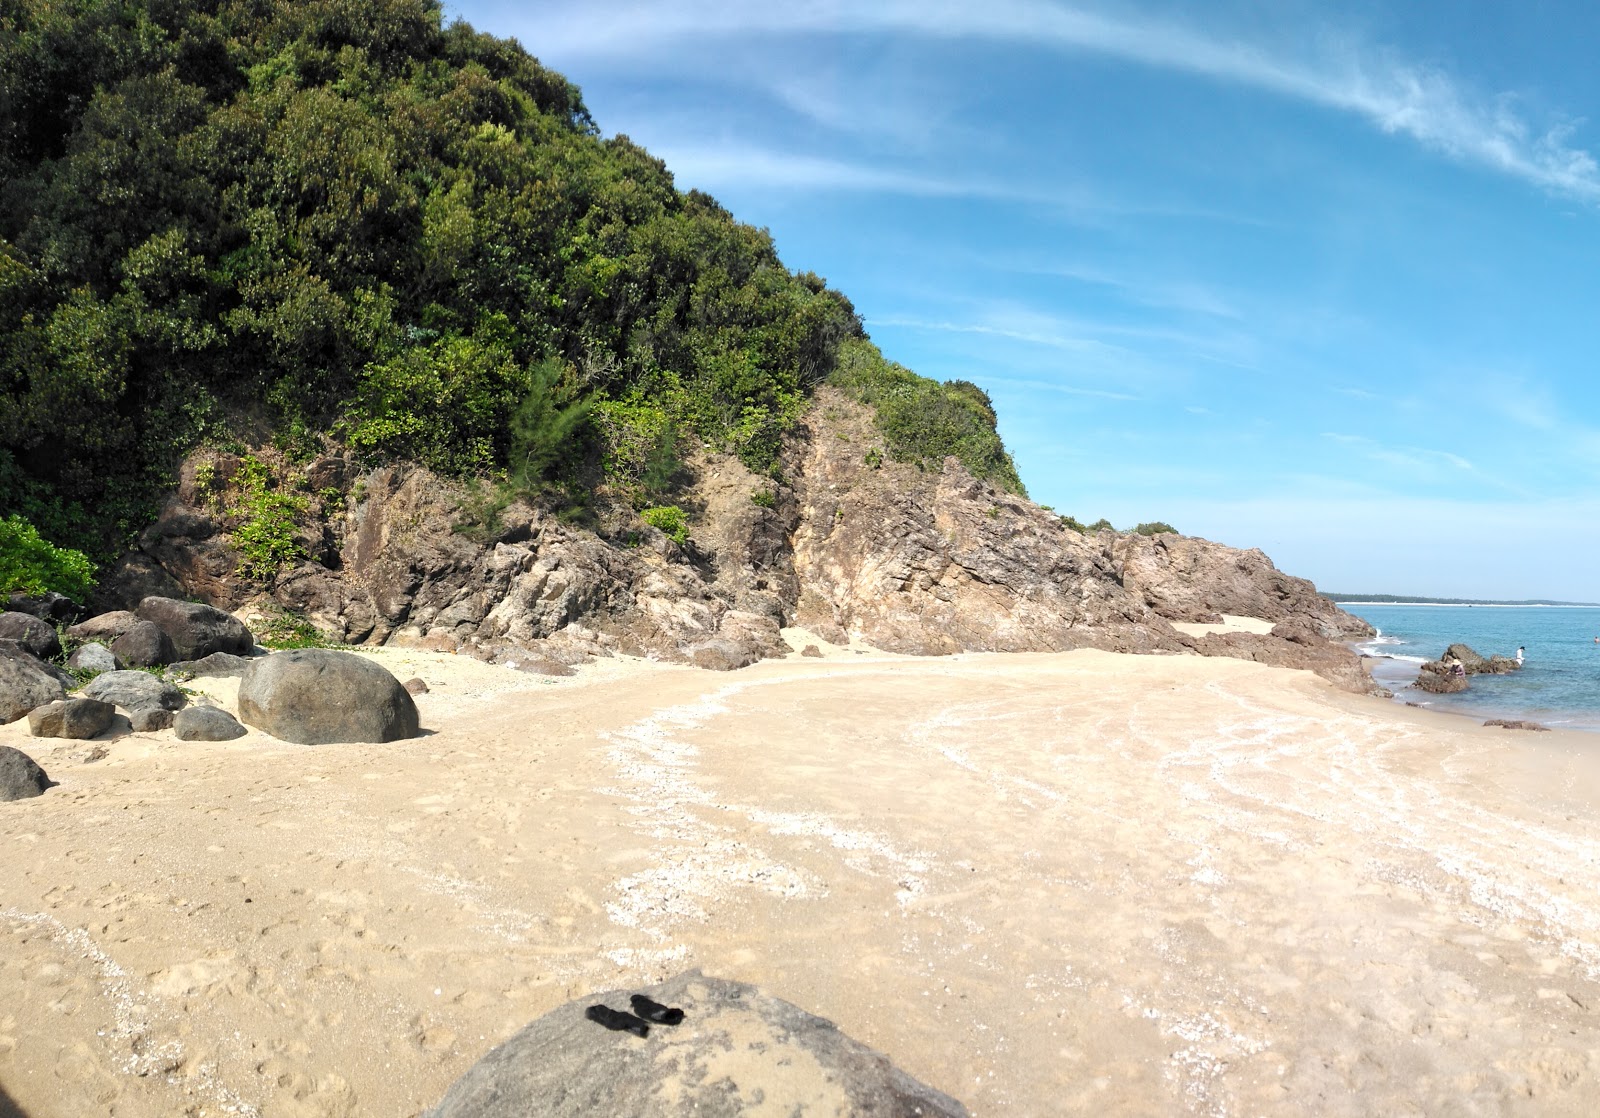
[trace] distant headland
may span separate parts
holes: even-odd
[[[1349,594],[1322,592],[1324,597],[1340,605],[1392,604],[1453,606],[1534,607],[1571,607],[1600,608],[1600,603],[1541,599],[1525,600],[1487,600],[1388,594]]]

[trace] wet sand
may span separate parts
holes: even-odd
[[[169,733],[122,736],[90,764],[91,743],[32,740],[23,721],[0,729],[61,783],[42,798],[0,806],[0,1088],[26,1116],[412,1115],[488,1049],[546,1009],[592,991],[649,983],[690,966],[753,983],[824,1016],[980,1114],[1207,1115],[1593,1115],[1600,1084],[1600,737],[1506,732],[1336,691],[1312,676],[1233,660],[1082,653],[914,660],[834,648],[729,674],[612,661],[554,680],[448,657],[383,652],[399,678],[420,673],[434,688],[418,702],[429,737],[388,745],[294,747],[255,734],[225,744],[178,743]]]

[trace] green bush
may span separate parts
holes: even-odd
[[[752,492],[751,499],[755,505],[764,509],[771,509],[775,507],[776,497],[774,490],[767,488],[761,488]]]
[[[285,611],[255,623],[253,633],[259,643],[264,647],[275,650],[310,648],[328,648],[336,646],[302,614]]]
[[[676,506],[660,506],[643,509],[640,514],[645,523],[659,530],[681,546],[688,541],[688,518],[684,510]]]
[[[1152,536],[1165,533],[1176,534],[1176,529],[1167,523],[1156,521],[1158,522],[1146,522],[1138,524],[1133,530],[1137,535]]]
[[[936,469],[946,456],[955,455],[972,474],[1021,496],[1026,492],[995,427],[994,411],[987,395],[971,382],[953,381],[943,385],[886,360],[870,341],[854,338],[841,344],[839,361],[831,382],[873,408],[891,457]]]
[[[94,584],[95,565],[80,551],[57,547],[40,537],[34,526],[19,516],[14,515],[0,520],[0,593],[21,592],[34,597],[52,591],[79,602],[84,601]]]
[[[232,533],[232,542],[241,557],[237,573],[245,577],[263,581],[272,578],[283,565],[304,557],[305,552],[296,541],[296,517],[305,512],[309,503],[305,498],[275,490],[266,464],[252,456],[247,456],[240,464],[234,479],[240,493],[233,510],[243,521]]]

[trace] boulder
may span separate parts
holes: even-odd
[[[9,611],[0,614],[0,639],[15,640],[24,650],[41,659],[52,659],[60,656],[62,650],[57,632],[53,626],[31,614]]]
[[[0,801],[17,800],[39,796],[52,785],[47,775],[29,756],[12,747],[0,745]]]
[[[1495,727],[1507,729],[1515,729],[1539,732],[1549,732],[1550,728],[1539,723],[1526,720],[1490,719],[1482,724],[1487,727]]]
[[[46,670],[43,664],[25,654],[14,652],[0,652],[0,723],[7,723],[17,720],[36,708],[65,697],[65,689],[59,679]]]
[[[712,978],[693,970],[643,991],[616,991],[579,999],[547,1013],[482,1058],[449,1088],[427,1118],[547,1118],[604,1115],[718,1118],[762,1114],[860,1115],[887,1118],[955,1118],[969,1113],[961,1103],[897,1070],[883,1055],[845,1035],[834,1024],[746,984]],[[625,1013],[634,992],[685,1012],[681,1025],[652,1024],[645,1034],[605,1027],[585,1014],[595,1004]]]
[[[419,677],[414,677],[406,681],[403,685],[406,691],[413,696],[429,692],[429,687],[427,683]]]
[[[175,720],[174,712],[162,707],[145,707],[131,710],[128,716],[132,730],[139,732],[154,732],[172,727]]]
[[[113,704],[127,711],[133,711],[154,707],[175,711],[185,706],[188,700],[176,686],[150,673],[132,670],[104,673],[85,685],[82,692],[84,696]]]
[[[110,726],[115,713],[114,705],[90,698],[77,697],[50,703],[31,711],[28,716],[30,731],[35,737],[78,739],[92,738],[103,732]]]
[[[69,667],[83,671],[100,673],[124,669],[124,663],[106,646],[97,642],[91,642],[76,648],[67,661]]]
[[[1453,659],[1461,660],[1467,675],[1488,674],[1507,674],[1520,670],[1521,666],[1516,660],[1500,655],[1485,658],[1464,643],[1453,643],[1446,650],[1439,660],[1446,663]]]
[[[156,667],[168,664],[177,658],[177,652],[166,632],[152,622],[138,620],[111,643],[111,651],[129,667]]]
[[[47,592],[36,598],[19,592],[9,594],[5,607],[9,611],[28,614],[53,625],[73,622],[81,613],[81,607],[69,598],[55,592]]]
[[[1455,674],[1445,661],[1431,661],[1422,665],[1417,678],[1412,685],[1415,689],[1434,694],[1449,694],[1465,692],[1469,689],[1468,673]]]
[[[239,722],[226,712],[218,708],[206,706],[191,706],[177,712],[172,723],[177,739],[188,741],[222,741],[231,740],[245,735],[247,731]]]
[[[254,640],[250,632],[236,617],[212,606],[165,597],[147,597],[140,604],[136,612],[141,619],[152,622],[162,629],[171,640],[177,654],[174,658],[184,660],[198,659],[219,651],[243,656],[254,650]]]
[[[105,642],[113,641],[140,621],[136,614],[125,610],[118,610],[97,615],[70,627],[66,631],[68,636],[81,640],[93,640]]]
[[[276,653],[252,662],[242,673],[238,697],[239,719],[279,739],[304,744],[323,744],[339,742],[385,742],[416,736],[419,727],[417,711],[411,695],[390,672],[375,662],[350,653],[319,649],[303,649]]]
[[[239,677],[252,661],[252,659],[227,653],[217,652],[196,660],[180,661],[169,665],[167,675],[180,674],[186,677],[204,676],[211,677]]]

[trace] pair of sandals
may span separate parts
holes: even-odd
[[[612,1031],[625,1031],[642,1038],[648,1035],[649,1023],[676,1026],[684,1020],[684,1011],[680,1008],[666,1006],[643,995],[635,994],[630,997],[633,1013],[616,1011],[602,1004],[591,1005],[584,1013],[587,1018]]]

